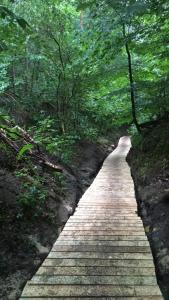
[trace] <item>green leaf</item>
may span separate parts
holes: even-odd
[[[29,26],[29,24],[22,18],[18,18],[16,19],[18,23],[22,28],[23,29],[27,29],[25,28]]]
[[[6,7],[2,5],[0,5],[0,13],[2,18],[5,18],[6,16],[15,17],[15,14],[10,10]]]
[[[29,24],[22,18],[17,17],[13,12],[6,7],[1,5],[0,6],[0,16],[3,18],[9,17],[13,20],[11,21],[16,21],[22,29],[27,29],[25,28],[29,26]]]
[[[18,154],[17,157],[18,160],[22,159],[22,158],[25,153],[33,148],[33,145],[31,144],[27,144],[25,145],[20,149]]]
[[[89,1],[85,1],[84,3],[84,1],[79,4],[77,8],[78,11],[84,10],[88,8],[89,7],[90,7],[95,3],[97,2],[95,0],[91,1],[93,0]]]
[[[4,114],[0,114],[0,120],[7,121],[11,118],[9,116]]]

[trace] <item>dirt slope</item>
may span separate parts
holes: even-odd
[[[139,139],[133,141],[134,146],[129,155],[128,160],[131,166],[132,174],[135,184],[137,200],[138,202],[140,215],[142,216],[147,234],[150,242],[154,257],[159,284],[163,291],[165,299],[169,300],[169,126],[168,122],[164,121],[158,124],[154,128],[147,131],[142,141]]]

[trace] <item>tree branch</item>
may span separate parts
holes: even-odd
[[[60,60],[63,71],[65,70],[63,59],[62,54],[60,43],[58,41],[50,31],[50,37],[54,40],[58,47]]]

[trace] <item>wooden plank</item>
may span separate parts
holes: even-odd
[[[130,221],[132,223],[137,222],[135,221],[142,223],[142,221],[140,217],[139,217],[135,214],[136,215],[128,216],[129,215],[125,216],[121,215],[117,216],[116,215],[112,217],[108,218],[108,217],[104,215],[105,216],[100,215],[94,216],[93,215],[87,216],[86,215],[82,216],[83,215],[76,216],[74,215],[70,217],[68,222],[71,221],[71,222],[82,221],[92,221],[94,222],[99,221],[106,222],[115,221],[116,223],[116,220],[122,221],[122,220],[126,221]]]
[[[37,275],[33,277],[33,279],[28,283],[33,284],[54,285],[58,284],[68,285],[72,285],[76,284],[81,285],[98,285],[103,284],[103,285],[128,286],[134,285],[140,286],[144,285],[149,286],[153,286],[157,285],[156,279],[155,276],[105,276],[107,275],[101,276],[96,275],[94,276],[89,276],[91,275],[83,276],[73,276],[75,275],[67,276],[69,275],[63,276],[58,275],[56,276],[53,275],[48,277],[46,275],[44,276],[39,276]]]
[[[56,266],[84,266],[82,267],[89,266],[98,266],[111,267],[109,266],[118,267],[129,267],[127,268],[135,267],[140,268],[144,267],[149,268],[149,267],[154,268],[154,265],[152,259],[113,259],[107,258],[109,259],[89,258],[77,258],[73,259],[69,258],[48,258],[43,262],[42,266],[49,266],[47,267]]]
[[[77,207],[75,211],[80,211],[84,213],[85,212],[100,212],[107,213],[109,211],[111,213],[118,213],[118,212],[122,214],[125,213],[132,213],[132,215],[135,211],[134,212],[132,208],[118,208],[120,207],[115,208],[105,207],[106,208],[92,207],[87,207],[81,208]]]
[[[55,244],[52,249],[52,251],[62,252],[92,252],[111,253],[151,253],[150,248],[149,246],[112,246],[88,245],[61,245]]]
[[[109,236],[105,235],[85,235],[85,233],[84,233],[81,235],[72,235],[74,236],[64,234],[64,230],[57,240],[60,241],[60,240],[73,241],[71,240],[77,241],[81,240],[90,241],[147,241],[147,238],[144,233],[144,235],[113,235]]]
[[[88,227],[92,226],[99,227],[97,226],[106,227],[112,227],[110,228],[118,227],[116,228],[123,227],[139,227],[143,228],[143,224],[140,222],[134,221],[136,222],[125,221],[115,220],[117,221],[111,220],[107,222],[100,222],[98,221],[94,222],[90,222],[90,220],[87,222],[76,222],[68,221],[66,224],[65,228],[68,227],[76,227],[78,228],[80,226]]]
[[[53,252],[51,251],[48,256],[47,258],[84,258],[91,259],[89,258],[106,259],[115,259],[119,260],[119,259],[123,260],[127,259],[131,260],[134,259],[147,260],[152,259],[152,255],[149,253],[110,253],[92,252]]]
[[[20,300],[59,300],[78,300],[111,300],[163,300],[163,297],[157,296],[152,296],[144,297],[146,296],[140,297],[126,297],[126,295],[124,299],[124,297],[106,297],[100,297],[100,296],[89,298],[91,297],[79,297],[81,296],[75,297],[60,297],[54,296],[56,297],[47,297],[43,298],[35,297],[37,298],[31,297],[21,297]]]
[[[94,240],[90,241],[81,240],[77,241],[72,239],[73,240],[58,240],[53,244],[56,245],[61,245],[78,246],[76,245],[85,246],[112,246],[119,247],[123,246],[132,247],[149,247],[149,242],[147,241],[112,241],[92,241]]]
[[[74,217],[84,217],[91,218],[89,217],[98,218],[106,218],[110,219],[110,218],[114,219],[112,218],[124,217],[128,217],[132,218],[137,217],[137,212],[123,212],[123,213],[120,211],[112,211],[114,212],[106,211],[108,212],[104,211],[100,211],[102,212],[98,211],[99,212],[94,211],[86,211],[86,213],[81,211],[77,211],[74,213]]]
[[[110,267],[111,266],[106,267],[94,266],[95,267],[87,266],[83,267],[79,266],[73,267],[63,267],[65,266],[59,267],[45,267],[41,266],[37,272],[36,275],[42,275],[49,276],[53,275],[76,276],[82,275],[89,276],[116,276],[138,276],[155,276],[154,268],[150,268],[144,267],[140,268],[134,267],[127,268],[129,267],[114,267],[116,266]]]
[[[144,230],[141,230],[137,231],[133,229],[129,230],[130,229],[125,230],[121,229],[121,230],[102,230],[97,229],[95,230],[92,229],[88,230],[69,230],[63,229],[65,230],[61,232],[60,236],[64,236],[64,235],[68,236],[68,235],[73,237],[74,236],[89,235],[94,236],[92,235],[103,236],[103,235],[110,236],[124,236],[122,235],[126,236],[129,235],[129,236],[133,235],[134,236],[145,236],[145,234]]]
[[[129,287],[124,286],[98,285],[93,286],[71,285],[37,285],[33,285],[27,284],[23,292],[23,297],[55,297],[53,296],[62,297],[80,297],[84,296],[97,297],[107,297],[112,296],[117,297],[144,296],[161,296],[160,289],[156,286],[153,287],[149,286],[127,286]]]
[[[119,224],[102,224],[96,225],[91,223],[87,224],[83,224],[85,223],[81,224],[73,225],[65,224],[67,225],[63,228],[66,230],[91,230],[89,229],[94,230],[110,231],[112,230],[117,231],[115,230],[133,231],[131,230],[137,231],[144,232],[144,231],[143,227],[136,224],[134,225]]]

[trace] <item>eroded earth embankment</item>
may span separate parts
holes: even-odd
[[[148,238],[150,242],[155,262],[158,281],[166,300],[169,300],[169,127],[168,122],[165,121],[157,123],[156,127],[150,129],[145,132],[143,139],[133,141],[133,147],[128,156],[128,161],[131,167],[131,170],[135,185],[136,195],[138,203],[139,213],[142,218]]]

